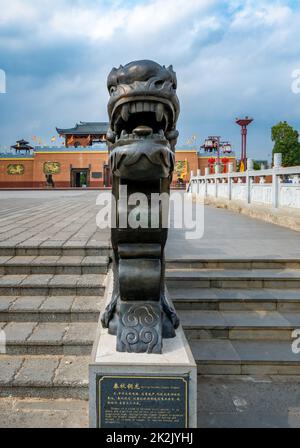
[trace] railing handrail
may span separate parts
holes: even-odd
[[[202,194],[206,197],[210,195],[211,185],[215,185],[213,192],[214,197],[219,198],[220,190],[219,184],[227,185],[227,191],[226,195],[228,200],[231,201],[237,184],[243,186],[246,192],[246,201],[249,205],[252,201],[252,188],[255,188],[257,193],[257,187],[271,187],[272,202],[273,208],[278,208],[281,202],[280,195],[282,191],[282,186],[286,186],[293,189],[297,188],[296,192],[298,191],[300,184],[300,166],[288,167],[275,167],[268,169],[255,170],[251,169],[244,172],[235,172],[208,174],[201,176],[193,176],[188,184],[187,191],[192,193],[195,192],[195,185],[197,190],[197,194],[200,194],[202,184],[203,187]],[[292,183],[285,182],[284,179],[280,179],[280,176],[292,176]],[[253,178],[259,178],[259,183],[254,183]],[[266,177],[272,178],[270,182],[266,183]],[[234,179],[239,179],[238,183],[234,183]],[[245,178],[244,182],[240,181]],[[221,179],[224,181],[220,183]],[[290,192],[296,190],[289,190]]]
[[[260,177],[278,175],[278,176],[283,175],[295,175],[300,174],[300,166],[295,166],[291,167],[275,167],[270,169],[256,170],[248,170],[244,172],[238,172],[222,173],[214,174],[199,176],[193,176],[190,180],[197,179],[203,180],[208,179],[228,179],[228,177],[232,178],[251,177]]]

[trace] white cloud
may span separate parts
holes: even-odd
[[[287,6],[279,3],[273,4],[269,1],[264,1],[259,3],[251,1],[246,1],[244,7],[236,12],[233,19],[232,26],[234,28],[246,29],[264,25],[268,26],[279,25],[285,24],[292,14],[292,10]]]
[[[5,2],[5,11],[0,18],[0,29],[6,27],[0,45],[10,49],[9,60],[17,61],[8,74],[11,95],[2,95],[1,100],[6,102],[5,113],[1,113],[0,132],[8,144],[15,140],[14,129],[18,129],[24,137],[30,137],[34,123],[36,134],[52,133],[55,126],[70,126],[77,120],[106,120],[106,76],[112,66],[135,59],[148,58],[166,64],[173,63],[178,76],[179,93],[182,109],[179,126],[181,133],[180,141],[184,143],[191,134],[198,133],[200,141],[208,134],[218,133],[232,140],[239,146],[240,138],[239,131],[233,122],[237,114],[254,114],[255,126],[262,128],[261,133],[254,134],[254,124],[250,136],[257,143],[256,154],[262,156],[270,147],[269,133],[272,123],[281,119],[291,120],[299,114],[299,97],[290,92],[291,72],[300,66],[300,35],[299,31],[300,11],[291,9],[285,0],[263,0],[259,2],[252,0],[154,0],[131,2],[116,0],[109,3],[97,0],[0,0],[0,5]],[[19,60],[27,60],[29,67],[32,62],[31,57],[43,60],[40,64],[49,65],[49,72],[32,73],[29,80],[19,75],[23,63],[18,64]],[[20,108],[20,104],[26,106],[26,113]],[[12,32],[10,37],[7,32],[10,27]],[[68,58],[75,62],[68,65]]]

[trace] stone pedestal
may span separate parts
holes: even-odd
[[[111,336],[99,323],[98,332],[94,346],[89,371],[90,391],[89,396],[90,428],[197,428],[197,368],[188,344],[181,327],[177,330],[175,338],[163,340],[163,354],[155,354],[123,353],[116,351],[116,336]],[[107,301],[111,299],[112,279],[109,275],[107,291]]]

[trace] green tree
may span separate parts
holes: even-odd
[[[273,155],[276,153],[282,153],[282,163],[284,167],[300,165],[300,151],[299,134],[297,130],[296,130],[285,121],[279,123],[272,127],[272,141],[275,142],[273,150]]]

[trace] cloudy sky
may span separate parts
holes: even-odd
[[[300,0],[228,0],[33,0],[0,0],[0,69],[5,70],[7,81],[7,94],[0,94],[0,145],[10,145],[18,138],[30,138],[35,135],[48,139],[55,134],[55,127],[71,127],[78,121],[107,121],[106,105],[108,96],[106,89],[106,77],[111,68],[138,59],[152,59],[164,65],[173,64],[178,76],[178,92],[182,110],[179,123],[180,138],[179,145],[183,145],[195,133],[199,146],[207,135],[219,135],[233,142],[235,150],[240,150],[239,127],[233,122],[237,116],[251,115],[256,119],[249,131],[249,155],[256,158],[266,158],[271,151],[270,127],[281,120],[286,120],[300,130],[300,95],[293,93],[291,88],[293,71],[300,68]]]

